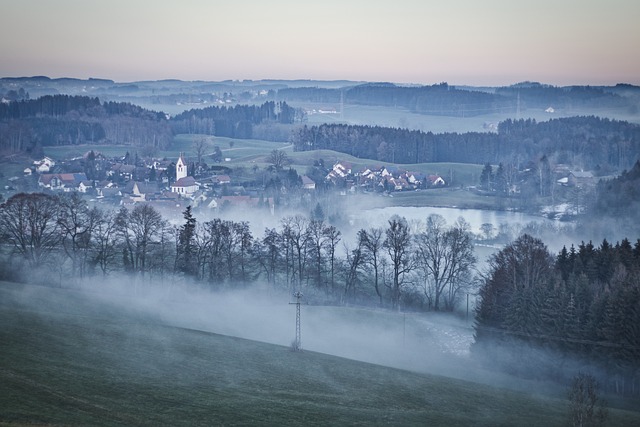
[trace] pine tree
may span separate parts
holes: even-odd
[[[191,207],[189,204],[183,213],[185,221],[179,231],[176,254],[176,271],[181,272],[189,276],[195,276],[197,273],[196,249],[195,244],[196,220],[192,214]]]
[[[492,188],[493,178],[492,166],[488,163],[486,163],[481,173],[480,178],[480,182],[481,188],[489,192]]]

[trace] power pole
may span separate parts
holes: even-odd
[[[296,303],[290,302],[289,304],[296,304],[296,333],[295,340],[292,347],[292,351],[302,351],[301,340],[301,318],[300,311],[301,299],[304,295],[298,291],[293,294],[296,299]]]

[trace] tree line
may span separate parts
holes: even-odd
[[[380,127],[337,124],[325,124],[314,126],[303,126],[292,132],[291,140],[296,151],[329,149],[349,154],[361,158],[375,159],[386,162],[401,163],[446,162],[475,163],[525,162],[545,156],[555,158],[557,163],[579,164],[588,169],[611,166],[625,170],[633,165],[640,154],[640,126],[626,122],[599,118],[591,116],[554,119],[546,122],[537,122],[531,119],[512,120],[508,119],[498,125],[498,133],[483,133],[477,132],[436,134],[414,130]]]
[[[556,87],[537,83],[525,83],[492,89],[483,89],[456,87],[443,83],[426,86],[400,86],[390,83],[368,83],[349,87],[333,89],[311,87],[289,88],[278,89],[277,98],[292,101],[335,103],[343,103],[401,108],[415,113],[459,117],[470,117],[485,114],[500,112],[516,113],[518,109],[551,107],[564,109],[598,107],[634,109],[633,102],[627,98],[618,94],[616,88],[608,88],[585,86]]]
[[[2,277],[13,280],[33,280],[30,274],[39,271],[57,271],[60,277],[73,282],[97,275],[127,274],[152,282],[185,281],[216,289],[244,287],[257,282],[266,283],[273,288],[291,292],[300,290],[317,302],[336,304],[349,303],[426,310],[453,311],[474,280],[475,255],[469,226],[461,219],[450,225],[441,216],[432,215],[419,227],[400,217],[390,218],[387,227],[361,229],[356,234],[355,242],[347,242],[339,229],[325,220],[320,204],[307,216],[298,214],[282,218],[278,227],[265,229],[261,237],[255,235],[248,222],[218,218],[198,222],[189,206],[184,211],[182,224],[172,225],[150,204],[141,204],[113,211],[92,208],[77,194],[51,195],[43,193],[15,194],[0,206],[0,227],[3,246]],[[48,281],[58,276],[47,274]]]
[[[594,364],[602,369],[608,377],[613,377],[619,392],[625,390],[637,394],[640,368],[640,253],[640,238],[634,244],[625,239],[613,245],[605,239],[598,248],[590,242],[563,249],[556,255],[551,254],[541,240],[524,234],[491,257],[489,270],[483,279],[479,292],[480,301],[476,313],[474,352],[496,363],[503,361],[510,370],[522,375],[563,378],[572,371],[585,369]],[[509,360],[505,360],[505,349],[516,350],[517,355]],[[546,356],[542,356],[541,349],[551,351]],[[572,367],[571,360],[578,365]]]
[[[87,143],[111,143],[143,147],[148,146],[156,149],[165,148],[171,143],[172,137],[171,131],[164,113],[154,112],[129,103],[101,102],[96,98],[81,96],[57,95],[48,95],[39,98],[0,104],[0,151],[5,153],[26,152],[35,157],[42,156],[42,147],[49,146],[82,144]]]
[[[245,139],[251,139],[253,135],[253,127],[263,122],[270,122],[282,124],[293,124],[295,120],[300,120],[302,116],[301,110],[291,107],[285,102],[277,102],[269,101],[259,105],[212,106],[200,109],[192,109],[175,116],[170,121],[174,134],[203,134]]]
[[[596,196],[594,200],[592,214],[595,216],[603,217],[611,216],[619,219],[624,218],[632,219],[635,218],[640,207],[640,161],[639,159],[629,171],[623,171],[621,175],[613,179],[599,182],[596,188]]]
[[[191,110],[171,118],[161,112],[151,111],[129,103],[119,102],[100,102],[99,98],[63,95],[48,95],[35,99],[0,103],[0,152],[11,153],[26,152],[38,157],[42,155],[42,147],[91,143],[107,143],[151,148],[155,150],[167,148],[176,133],[193,133],[240,138],[253,138],[253,128],[262,123],[271,123],[283,126],[302,119],[303,111],[291,107],[284,102],[277,103],[270,101],[258,106],[240,105],[232,107],[222,106]],[[258,136],[282,135],[283,129],[261,128]]]

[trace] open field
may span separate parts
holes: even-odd
[[[314,352],[292,353],[285,347],[214,334],[203,330],[186,329],[161,321],[157,317],[98,299],[82,292],[0,282],[0,341],[0,425],[389,425],[510,425],[565,425],[567,402],[561,399],[511,391],[465,381],[417,373],[349,360]],[[639,425],[640,413],[610,409],[610,425]]]

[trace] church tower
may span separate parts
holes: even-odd
[[[180,153],[179,159],[178,160],[176,164],[176,181],[178,181],[182,178],[188,177],[187,176],[187,165],[185,159],[184,161],[183,153]]]

